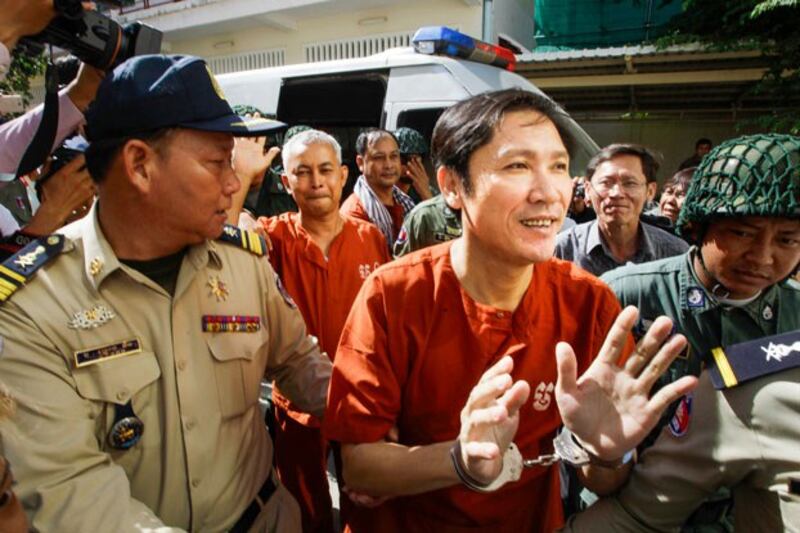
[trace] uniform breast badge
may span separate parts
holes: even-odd
[[[210,288],[210,295],[215,297],[218,302],[227,300],[229,294],[229,290],[225,282],[221,281],[218,276],[214,275],[209,278],[206,285]]]
[[[705,293],[701,288],[697,287],[690,287],[687,291],[687,301],[688,307],[693,308],[699,308],[705,306]]]
[[[125,405],[115,404],[115,419],[108,436],[108,443],[111,448],[118,450],[125,450],[129,449],[139,442],[143,434],[144,428],[144,424],[140,418],[134,413],[131,400]]]
[[[108,322],[116,316],[112,310],[101,304],[95,306],[91,309],[79,311],[73,314],[71,318],[68,322],[69,329],[94,329]]]
[[[255,332],[260,330],[261,326],[261,321],[260,316],[228,315],[204,315],[202,318],[202,331],[207,332]]]

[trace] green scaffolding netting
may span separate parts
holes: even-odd
[[[679,0],[535,0],[535,24],[536,50],[541,51],[609,47],[636,44],[656,38],[663,34],[665,26],[674,16],[681,12],[683,2]]]

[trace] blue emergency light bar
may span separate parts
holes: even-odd
[[[494,65],[510,71],[515,70],[516,58],[511,50],[481,41],[444,26],[430,26],[421,28],[416,32],[412,39],[413,47],[418,53],[444,55]]]

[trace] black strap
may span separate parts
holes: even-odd
[[[45,78],[46,93],[42,118],[35,135],[22,157],[17,170],[16,177],[19,178],[31,172],[43,164],[51,151],[56,137],[59,118],[58,88],[59,82],[58,73],[51,59],[48,63]]]
[[[258,497],[253,500],[244,511],[239,519],[230,530],[230,533],[247,533],[252,526],[261,511],[262,506],[259,500],[265,505],[277,489],[277,486],[272,477],[272,473],[270,473],[258,493]]]

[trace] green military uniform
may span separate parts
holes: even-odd
[[[715,507],[707,502],[728,490],[733,497],[733,517],[737,531],[800,531],[800,456],[800,426],[796,422],[800,401],[800,284],[790,279],[770,285],[750,299],[737,302],[724,300],[727,289],[706,270],[714,288],[707,290],[694,270],[696,264],[705,269],[700,248],[693,247],[684,255],[650,263],[621,267],[602,276],[624,305],[636,305],[641,312],[636,329],[641,335],[660,314],[672,318],[675,331],[688,337],[688,350],[672,363],[657,387],[689,374],[699,375],[698,387],[669,411],[648,442],[626,485],[614,498],[605,498],[568,522],[569,531],[662,531],[727,529],[727,516],[706,512]],[[757,135],[724,142],[706,157],[695,175],[676,226],[683,235],[690,232],[699,240],[716,217],[800,217],[798,161],[800,157],[800,138],[783,135]]]
[[[41,250],[19,255],[1,268],[4,305],[0,309],[0,374],[18,403],[17,413],[2,425],[3,452],[12,463],[18,480],[17,493],[25,504],[33,528],[42,531],[130,531],[171,526],[164,530],[221,531],[232,528],[272,473],[272,447],[258,403],[261,379],[276,379],[284,393],[305,410],[322,416],[332,364],[306,334],[302,317],[282,290],[258,240],[228,225],[224,236],[243,245],[209,241],[187,248],[172,295],[138,271],[120,262],[104,236],[94,208],[88,217],[64,228],[64,249],[15,292],[8,287],[21,285],[19,270],[50,252]],[[280,484],[259,510],[252,531],[299,531],[299,513],[292,497]],[[144,425],[140,439],[127,449],[112,445],[113,438],[124,440],[130,436],[116,430],[120,406],[127,406]]]
[[[444,197],[440,194],[415,206],[407,215],[397,240],[394,245],[393,251],[396,258],[416,250],[451,240],[460,236],[462,232],[459,216],[446,203]]]

